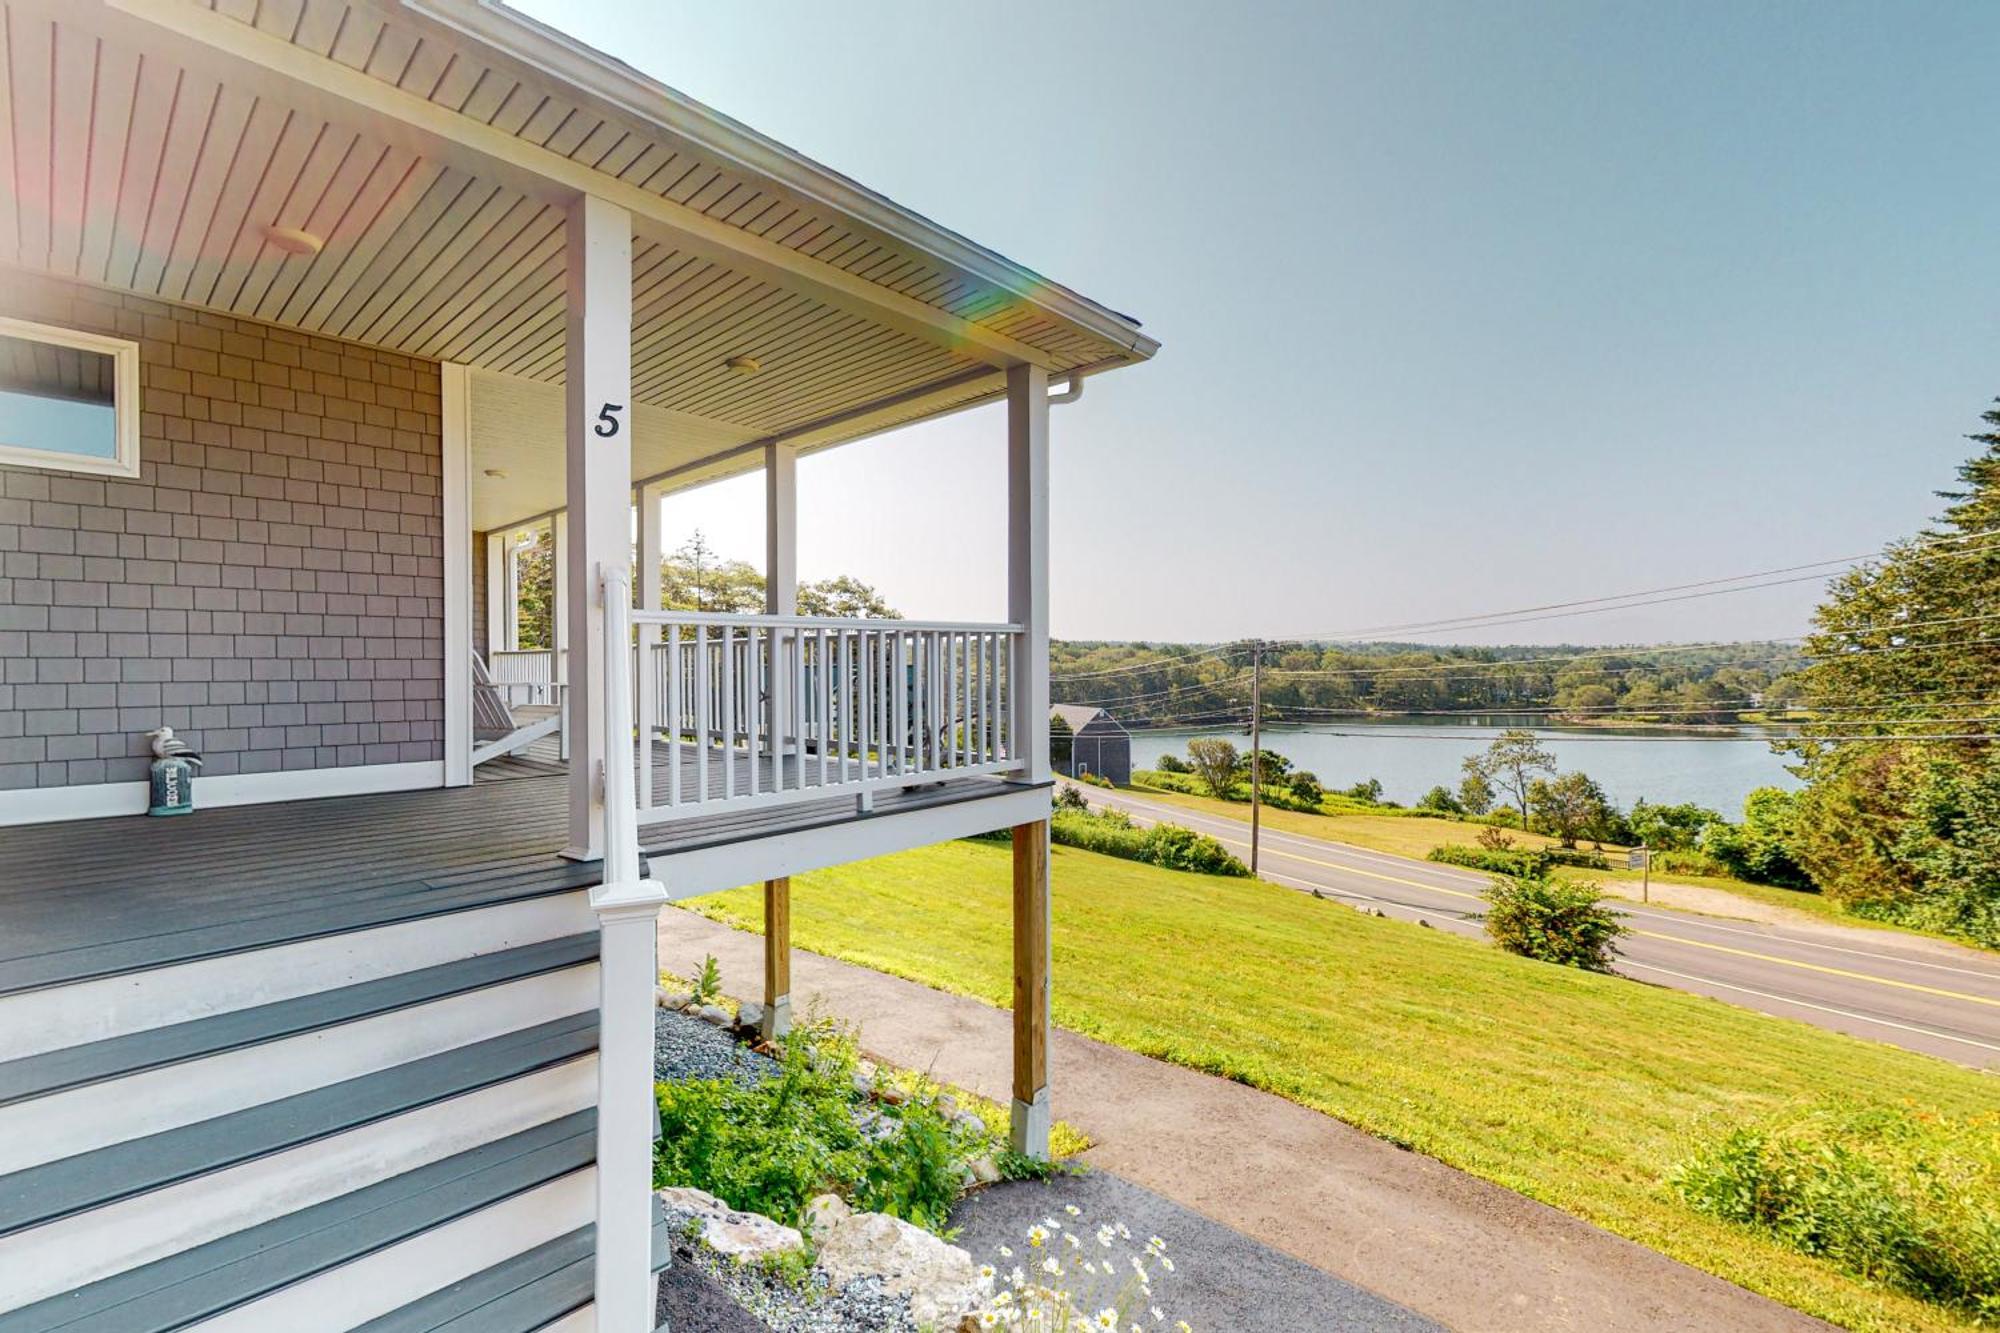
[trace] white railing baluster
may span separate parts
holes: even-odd
[[[655,657],[653,648],[642,635],[635,648],[636,680],[639,703],[637,742],[638,760],[638,805],[641,811],[649,812],[656,806],[652,757],[655,731],[658,719],[658,700]]]
[[[666,698],[669,743],[667,761],[668,806],[680,804],[681,717],[680,626],[671,623],[666,626],[664,635]]]
[[[813,681],[816,713],[814,728],[818,751],[819,785],[826,788],[829,782],[829,751],[832,736],[831,719],[831,667],[827,649],[827,632],[823,627],[816,630],[814,642],[815,664]]]
[[[707,786],[709,759],[709,722],[712,690],[710,684],[708,624],[696,625],[696,639],[693,668],[694,674],[694,697],[690,702],[694,718],[695,780],[693,803],[698,805],[710,799]]]

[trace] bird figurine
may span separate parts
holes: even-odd
[[[147,734],[153,755],[159,759],[180,758],[198,767],[204,764],[201,755],[190,748],[186,742],[177,737],[171,727],[163,726]]]

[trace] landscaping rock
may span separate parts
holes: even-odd
[[[730,1026],[734,1021],[732,1015],[724,1008],[712,1004],[698,1007],[694,1012],[696,1017],[715,1026],[724,1027]]]
[[[996,1184],[1001,1178],[1001,1174],[996,1163],[989,1157],[982,1156],[972,1159],[968,1164],[968,1169],[976,1182],[983,1185]]]
[[[982,1278],[969,1254],[900,1219],[881,1213],[856,1213],[834,1196],[822,1195],[807,1205],[808,1226],[817,1248],[817,1265],[835,1288],[868,1276],[879,1276],[885,1293],[908,1296],[910,1315],[919,1326],[953,1327],[990,1295],[991,1281]]]
[[[664,987],[656,987],[656,1006],[662,1009],[677,1010],[685,1008],[691,998],[684,992],[676,992]]]
[[[709,1193],[689,1187],[672,1187],[658,1191],[658,1196],[669,1215],[670,1225],[679,1225],[684,1218],[698,1218],[702,1224],[701,1240],[718,1253],[732,1261],[750,1263],[769,1256],[800,1250],[805,1243],[798,1230],[782,1225],[762,1215],[736,1210]]]
[[[940,1116],[948,1120],[957,1115],[958,1107],[955,1097],[947,1093],[941,1093],[936,1098],[933,1104],[934,1108]]]
[[[763,1005],[755,1002],[743,1002],[740,1006],[735,1025],[740,1029],[754,1031],[760,1029],[764,1014]]]

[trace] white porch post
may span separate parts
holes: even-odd
[[[553,695],[562,714],[558,731],[558,755],[564,761],[571,759],[571,732],[574,716],[570,711],[570,694],[562,683],[568,679],[569,616],[572,598],[569,562],[569,527],[566,510],[559,510],[550,518],[550,537],[552,548],[551,617],[549,641],[551,682]]]
[[[595,1325],[609,1333],[643,1333],[655,1325],[650,1236],[652,995],[657,982],[655,925],[662,896],[656,884],[639,882],[632,781],[631,696],[625,644],[630,622],[630,437],[631,221],[628,212],[587,194],[571,205],[566,226],[567,310],[566,377],[567,491],[557,569],[565,603],[556,634],[558,653],[567,643],[570,746],[569,857],[603,862],[603,883],[590,895],[601,925],[594,1285]]]
[[[511,556],[507,534],[503,531],[489,532],[486,539],[486,646],[490,667],[492,655],[507,647],[505,638],[511,586],[509,567]]]
[[[441,401],[444,611],[443,748],[445,786],[469,785],[472,780],[473,725],[471,696],[472,614],[472,542],[470,480],[470,381],[467,368],[445,363],[440,368]]]
[[[767,446],[765,453],[766,501],[766,614],[778,616],[797,615],[797,560],[796,449],[782,444]],[[789,877],[765,881],[765,992],[761,1034],[772,1039],[786,1035],[791,1027],[790,966],[790,882]],[[773,688],[773,729],[779,738],[773,757],[774,764],[783,764],[783,740],[798,720],[790,717],[794,692],[788,688]],[[774,684],[783,679],[776,664],[789,654],[802,651],[802,641],[790,635],[774,637]],[[805,760],[802,743],[797,753],[802,769]]]
[[[1024,363],[1008,370],[1009,620],[1023,627],[1015,634],[1010,690],[1009,746],[1020,767],[1013,780],[1025,783],[1052,782],[1049,748],[1049,617],[1048,548],[1049,458],[1047,373]],[[1012,1148],[1022,1154],[1047,1159],[1050,1149],[1051,1111],[1047,1059],[1051,999],[1052,933],[1049,826],[1046,816],[1012,829],[1014,966]]]
[[[1049,747],[1049,601],[1048,597],[1049,413],[1046,370],[1030,365],[1017,365],[1007,372],[1009,538],[1009,619],[1022,627],[1015,640],[1015,674],[1009,682],[1011,696],[1010,745],[1021,766],[1017,780],[1042,784],[1052,780]]]
[[[636,495],[638,518],[638,555],[640,566],[636,583],[638,605],[640,609],[655,611],[663,609],[664,587],[662,569],[665,553],[661,506],[662,492],[654,487],[640,487]],[[658,642],[661,628],[655,624],[640,626],[640,636]]]
[[[628,212],[587,194],[571,205],[566,227],[567,299],[566,378],[566,506],[557,516],[556,594],[559,608],[554,634],[558,664],[566,647],[570,737],[568,857],[594,861],[604,856],[604,808],[600,793],[607,745],[601,665],[604,608],[597,592],[599,569],[629,570],[631,246],[631,220]]]
[[[790,616],[797,613],[797,525],[796,480],[797,449],[778,443],[765,448],[766,498],[766,614]]]

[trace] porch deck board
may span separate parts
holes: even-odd
[[[0,828],[0,994],[588,887],[600,879],[599,865],[565,860],[567,781],[551,750],[549,757],[529,756],[513,774],[487,774],[469,787],[213,809],[175,818],[128,817]],[[736,807],[642,827],[641,841],[648,857],[842,823],[860,817],[852,794],[781,805]],[[876,795],[874,817],[990,795],[1003,788],[996,779],[975,777]]]

